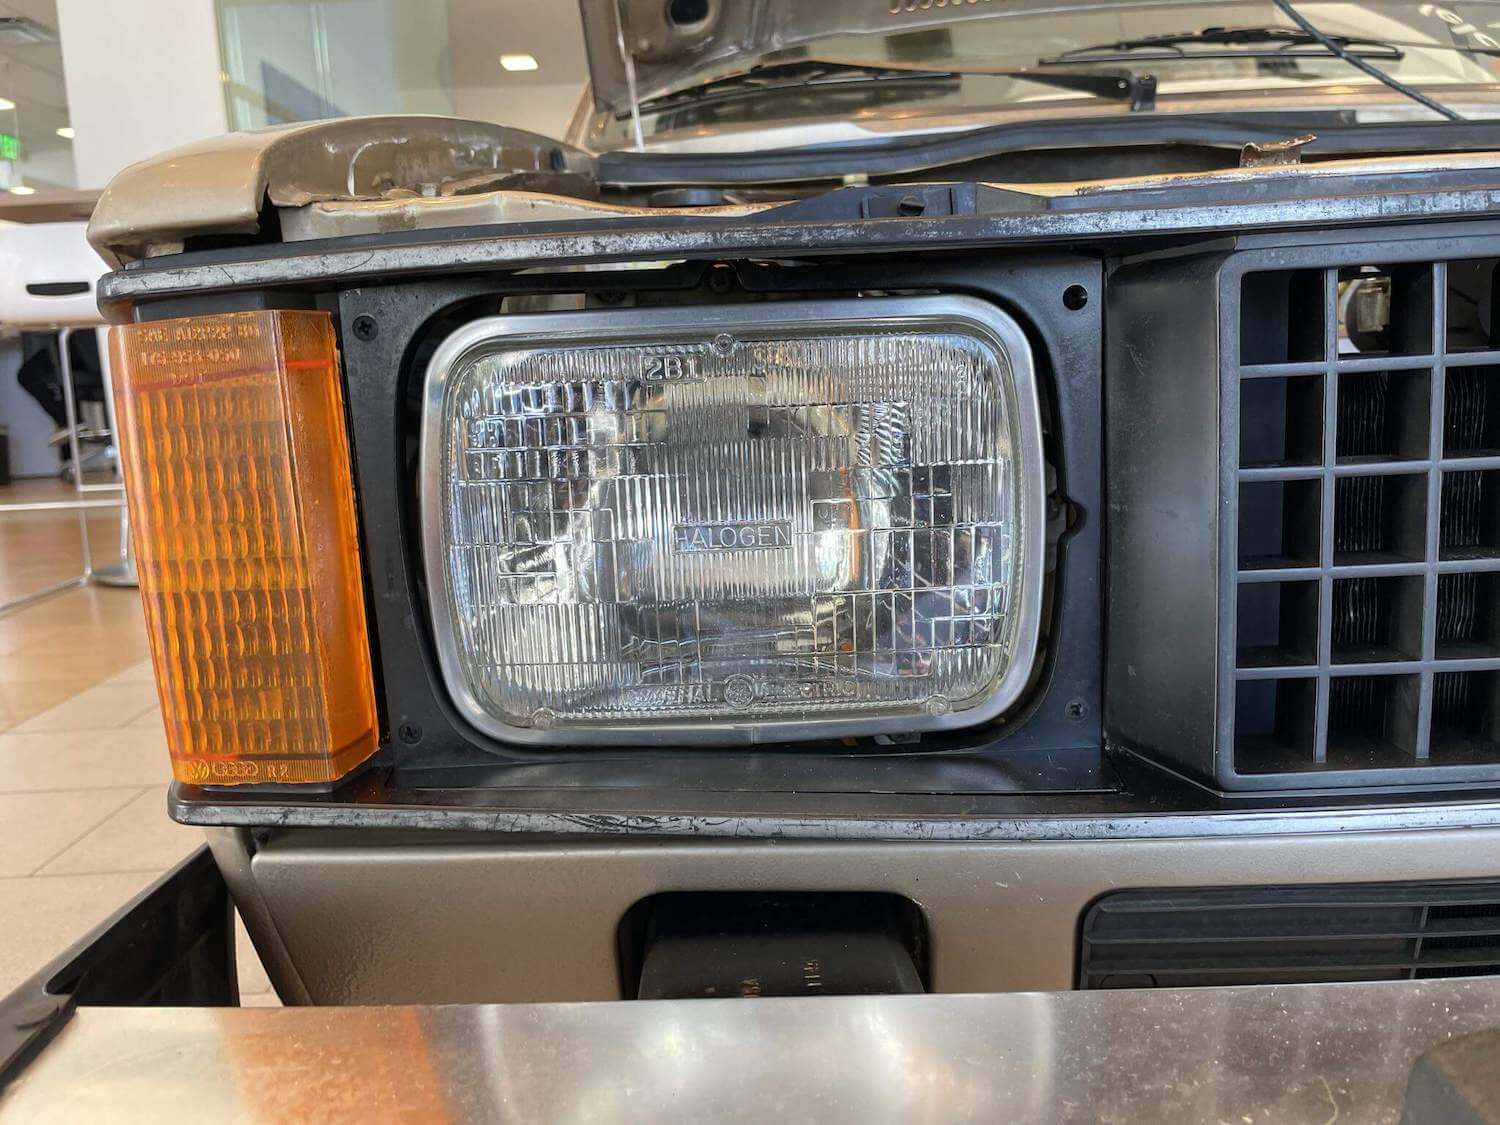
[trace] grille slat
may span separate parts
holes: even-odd
[[[1085,915],[1081,937],[1080,988],[1107,988],[1204,984],[1393,979],[1500,973],[1500,882],[1460,884],[1402,884],[1116,892],[1096,902]]]
[[[1494,264],[1417,262],[1385,266],[1327,267],[1249,275],[1241,280],[1241,363],[1253,370],[1229,373],[1228,383],[1252,408],[1233,407],[1239,432],[1223,449],[1258,452],[1260,460],[1239,465],[1234,619],[1236,656],[1221,726],[1230,739],[1230,774],[1265,787],[1265,775],[1349,774],[1351,783],[1380,772],[1381,783],[1432,782],[1437,767],[1482,767],[1500,781],[1500,476],[1494,464],[1469,460],[1500,454],[1500,369],[1463,355],[1475,338],[1500,339],[1500,323],[1453,324],[1495,306],[1489,293],[1463,293],[1462,314],[1449,312],[1449,285],[1492,284]],[[1309,427],[1327,419],[1320,448],[1308,442]],[[1321,346],[1297,322],[1323,328]]]

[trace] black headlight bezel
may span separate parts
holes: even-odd
[[[1097,787],[1102,733],[1100,599],[1101,261],[1066,255],[947,257],[827,265],[733,263],[738,285],[730,295],[710,292],[705,282],[712,263],[686,263],[658,270],[611,270],[442,280],[344,290],[339,299],[353,446],[389,741],[383,761],[417,784],[429,769],[446,784],[600,786],[644,789],[947,792],[1001,792],[1040,785],[1059,790]],[[894,293],[962,294],[992,303],[1016,319],[1031,346],[1041,401],[1049,528],[1041,648],[1023,699],[995,722],[952,733],[733,746],[521,746],[476,732],[448,697],[430,625],[422,561],[417,455],[421,387],[427,364],[440,341],[465,322],[495,313],[506,296],[553,293],[594,293],[597,303],[618,306]],[[1085,778],[1056,760],[1012,755],[1019,750],[1086,751]],[[378,327],[375,333],[346,331],[361,317]],[[1076,287],[1097,298],[1077,306]]]

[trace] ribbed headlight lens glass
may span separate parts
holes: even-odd
[[[907,719],[913,728],[955,725],[1029,667],[1035,632],[1019,628],[1037,553],[1022,550],[1040,506],[1029,356],[1019,397],[1016,359],[997,335],[962,317],[904,317],[856,327],[794,312],[769,323],[719,325],[676,314],[655,339],[612,338],[606,313],[551,317],[556,333],[518,317],[472,326],[440,352],[429,377],[423,496],[437,629],[446,671],[471,717],[493,730],[565,740],[569,731],[634,728],[752,729],[765,723],[768,738],[817,734],[824,720]]]

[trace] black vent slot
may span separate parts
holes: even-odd
[[[1083,916],[1079,987],[1087,989],[1396,980],[1500,973],[1500,882],[1430,884],[1390,884],[1114,892],[1097,900]]]
[[[1495,261],[1446,263],[1406,262],[1250,274],[1241,281],[1239,366],[1229,375],[1225,404],[1237,430],[1225,453],[1237,452],[1236,572],[1231,624],[1235,652],[1233,682],[1220,711],[1221,741],[1232,757],[1217,775],[1261,789],[1281,784],[1429,784],[1439,781],[1500,780],[1500,709],[1494,689],[1500,666],[1500,299],[1493,291]]]

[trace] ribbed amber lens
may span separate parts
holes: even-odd
[[[363,602],[349,454],[331,316],[317,311],[258,311],[129,325],[112,329],[112,357],[124,468],[146,619],[174,773],[179,780],[201,784],[308,783],[333,781],[370,756],[376,747],[376,716]]]

